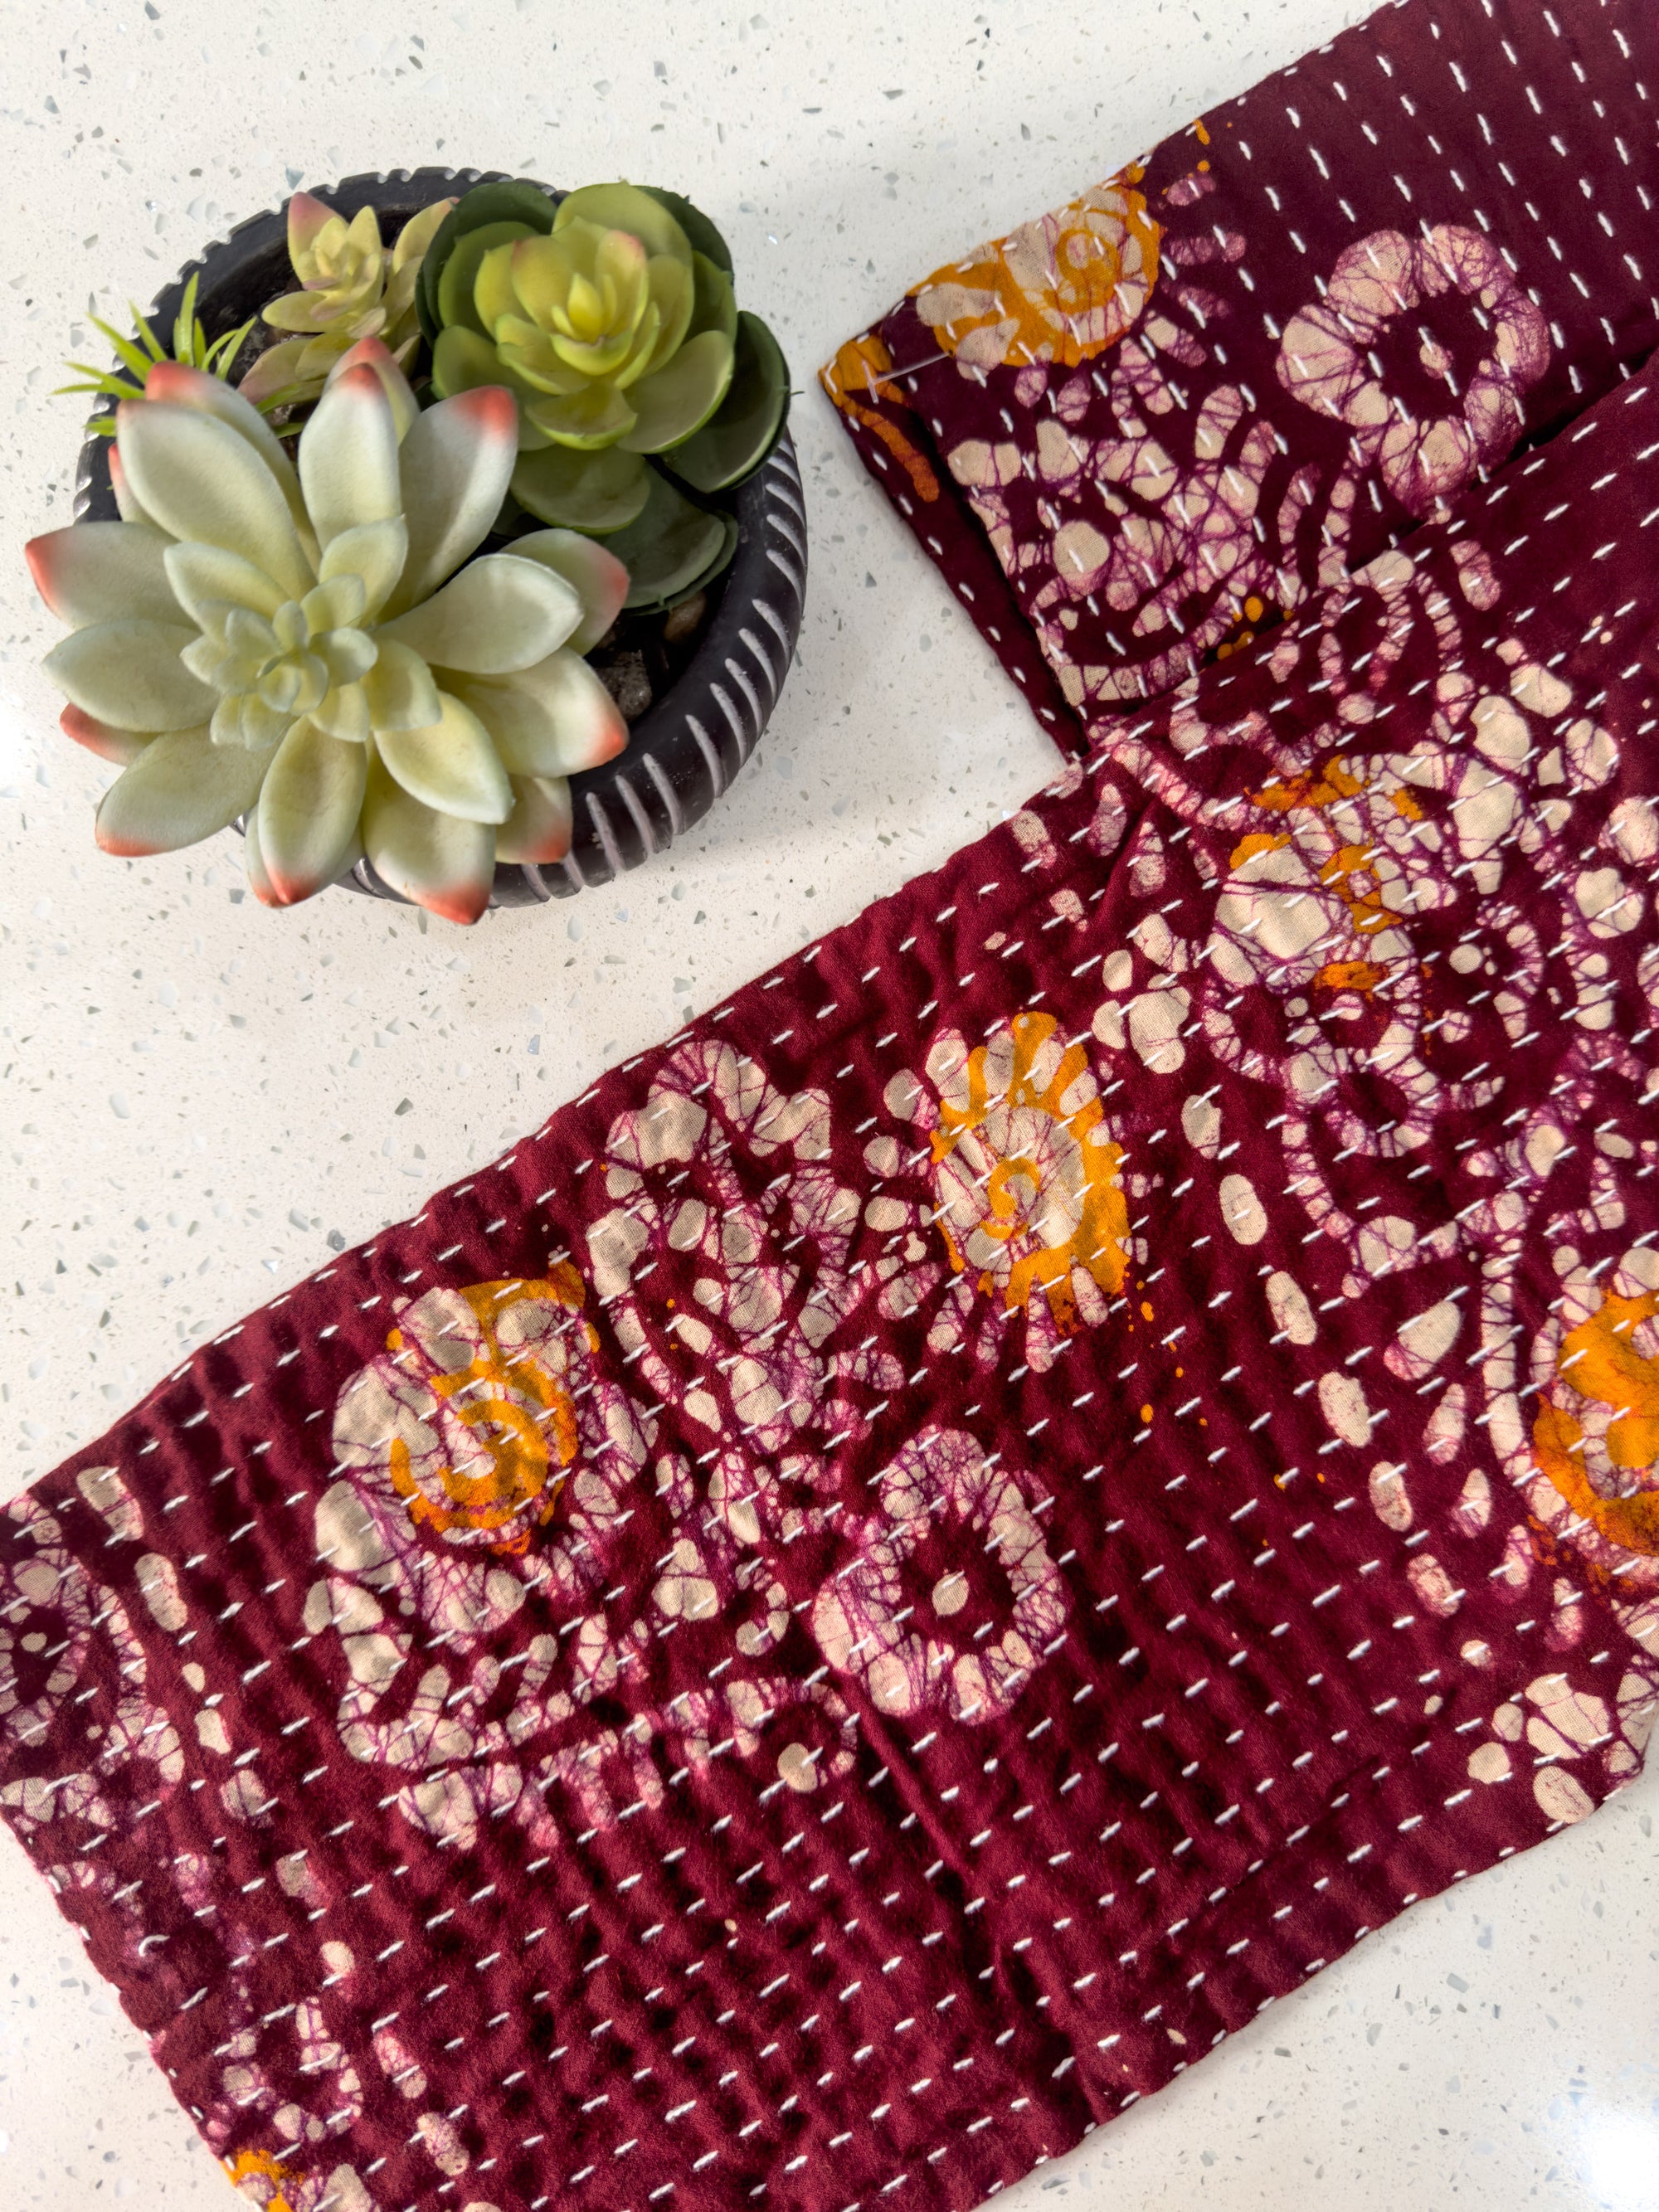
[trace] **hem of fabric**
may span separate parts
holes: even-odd
[[[933,488],[932,496],[950,517],[949,541],[928,528],[927,518],[895,477],[878,438],[838,399],[827,368],[819,379],[840,422],[871,478],[957,597],[965,602],[969,618],[994,653],[1044,733],[1067,758],[1083,759],[1091,747],[1088,726],[1073,707],[1039,646],[977,517],[960,494],[920,414],[907,414],[908,439],[921,449]]]

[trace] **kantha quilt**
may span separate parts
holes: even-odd
[[[826,372],[859,446],[1064,749],[1055,781],[1006,823],[598,1084],[503,1158],[227,1332],[0,1516],[0,1806],[243,2196],[268,2212],[964,2210],[1126,2109],[1404,1907],[1584,1817],[1639,1768],[1659,1687],[1659,814],[1658,386],[1649,374],[1656,33],[1648,9],[1413,1],[1213,114],[1104,186],[931,279]]]

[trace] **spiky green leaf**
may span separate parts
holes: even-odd
[[[199,271],[193,271],[186,283],[174,325],[173,352],[175,359],[193,359],[195,334],[199,326],[197,321],[196,310]]]
[[[131,372],[141,386],[144,383],[155,359],[165,357],[161,355],[148,356],[134,341],[125,338],[111,325],[94,317],[88,319],[111,344],[119,358]]]

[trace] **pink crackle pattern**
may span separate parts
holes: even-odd
[[[1658,338],[1648,236],[1656,189],[1645,88],[1657,62],[1650,12],[1626,0],[1571,18],[1514,6],[1431,10],[1414,1],[1378,15],[1206,117],[1047,220],[1066,236],[1094,204],[1133,212],[1112,290],[1097,262],[1089,315],[1066,313],[1077,281],[1018,247],[1032,227],[928,278],[854,344],[890,365],[853,408],[834,373],[825,383],[860,454],[1060,743],[1082,752],[1091,720],[1120,704],[1155,697],[1217,656],[1230,653],[1416,528],[1527,440],[1549,434],[1645,358]],[[1000,324],[972,289],[988,267],[1000,270]],[[1001,342],[1014,328],[1066,331],[1066,345]],[[893,456],[902,448],[938,493],[924,503]],[[1550,184],[1568,165],[1577,198],[1569,206]]]
[[[1008,620],[1054,677],[1109,666],[1086,624],[1139,544],[1147,671],[1203,626],[1176,580],[1277,564],[1283,621],[1165,663],[1145,705],[1081,680],[1090,749],[1008,823],[596,1085],[502,1159],[228,1332],[0,1518],[0,1807],[246,2200],[269,2212],[537,2211],[906,2203],[960,2212],[1145,2095],[1406,1905],[1586,1817],[1640,1766],[1659,1694],[1658,672],[1645,550],[1659,502],[1659,392],[1613,358],[1646,315],[1575,208],[1571,240],[1613,336],[1522,270],[1451,70],[1503,34],[1545,82],[1537,21],[1455,14],[1407,66],[1408,6],[1206,123],[1208,136],[975,262],[936,310],[992,337],[925,371],[993,452],[975,577],[1010,553]],[[1439,210],[1413,241],[1355,151],[1340,226],[1259,115],[1297,106],[1296,161],[1338,150],[1336,71],[1357,121],[1401,86],[1493,228]],[[1076,598],[1012,557],[1043,467],[1054,512],[1097,500],[1099,590]],[[1242,301],[1270,282],[1243,201],[1279,196],[1290,251],[1271,353],[1243,345]],[[1610,8],[1570,36],[1617,133],[1627,14]],[[1436,409],[1374,420],[1402,325]],[[1287,391],[1273,366],[1302,312],[1320,405]],[[1601,392],[1536,450],[1501,459],[1577,382]],[[1416,191],[1428,168],[1395,126],[1386,154]],[[1059,324],[1007,288],[1066,283]],[[1536,155],[1517,107],[1505,159]]]

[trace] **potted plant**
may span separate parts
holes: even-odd
[[[122,768],[99,809],[99,843],[129,856],[173,849],[240,822],[256,895],[284,906],[337,882],[470,922],[491,904],[530,903],[606,879],[663,847],[711,805],[753,748],[773,707],[799,631],[805,550],[799,478],[787,434],[787,370],[766,325],[736,307],[729,253],[711,222],[678,195],[612,183],[562,195],[526,180],[431,171],[354,179],[244,224],[169,289],[130,342],[107,329],[119,366],[87,381],[110,405],[88,428],[71,526],[33,541],[29,558],[46,601],[70,628],[46,665],[67,696],[64,731]]]

